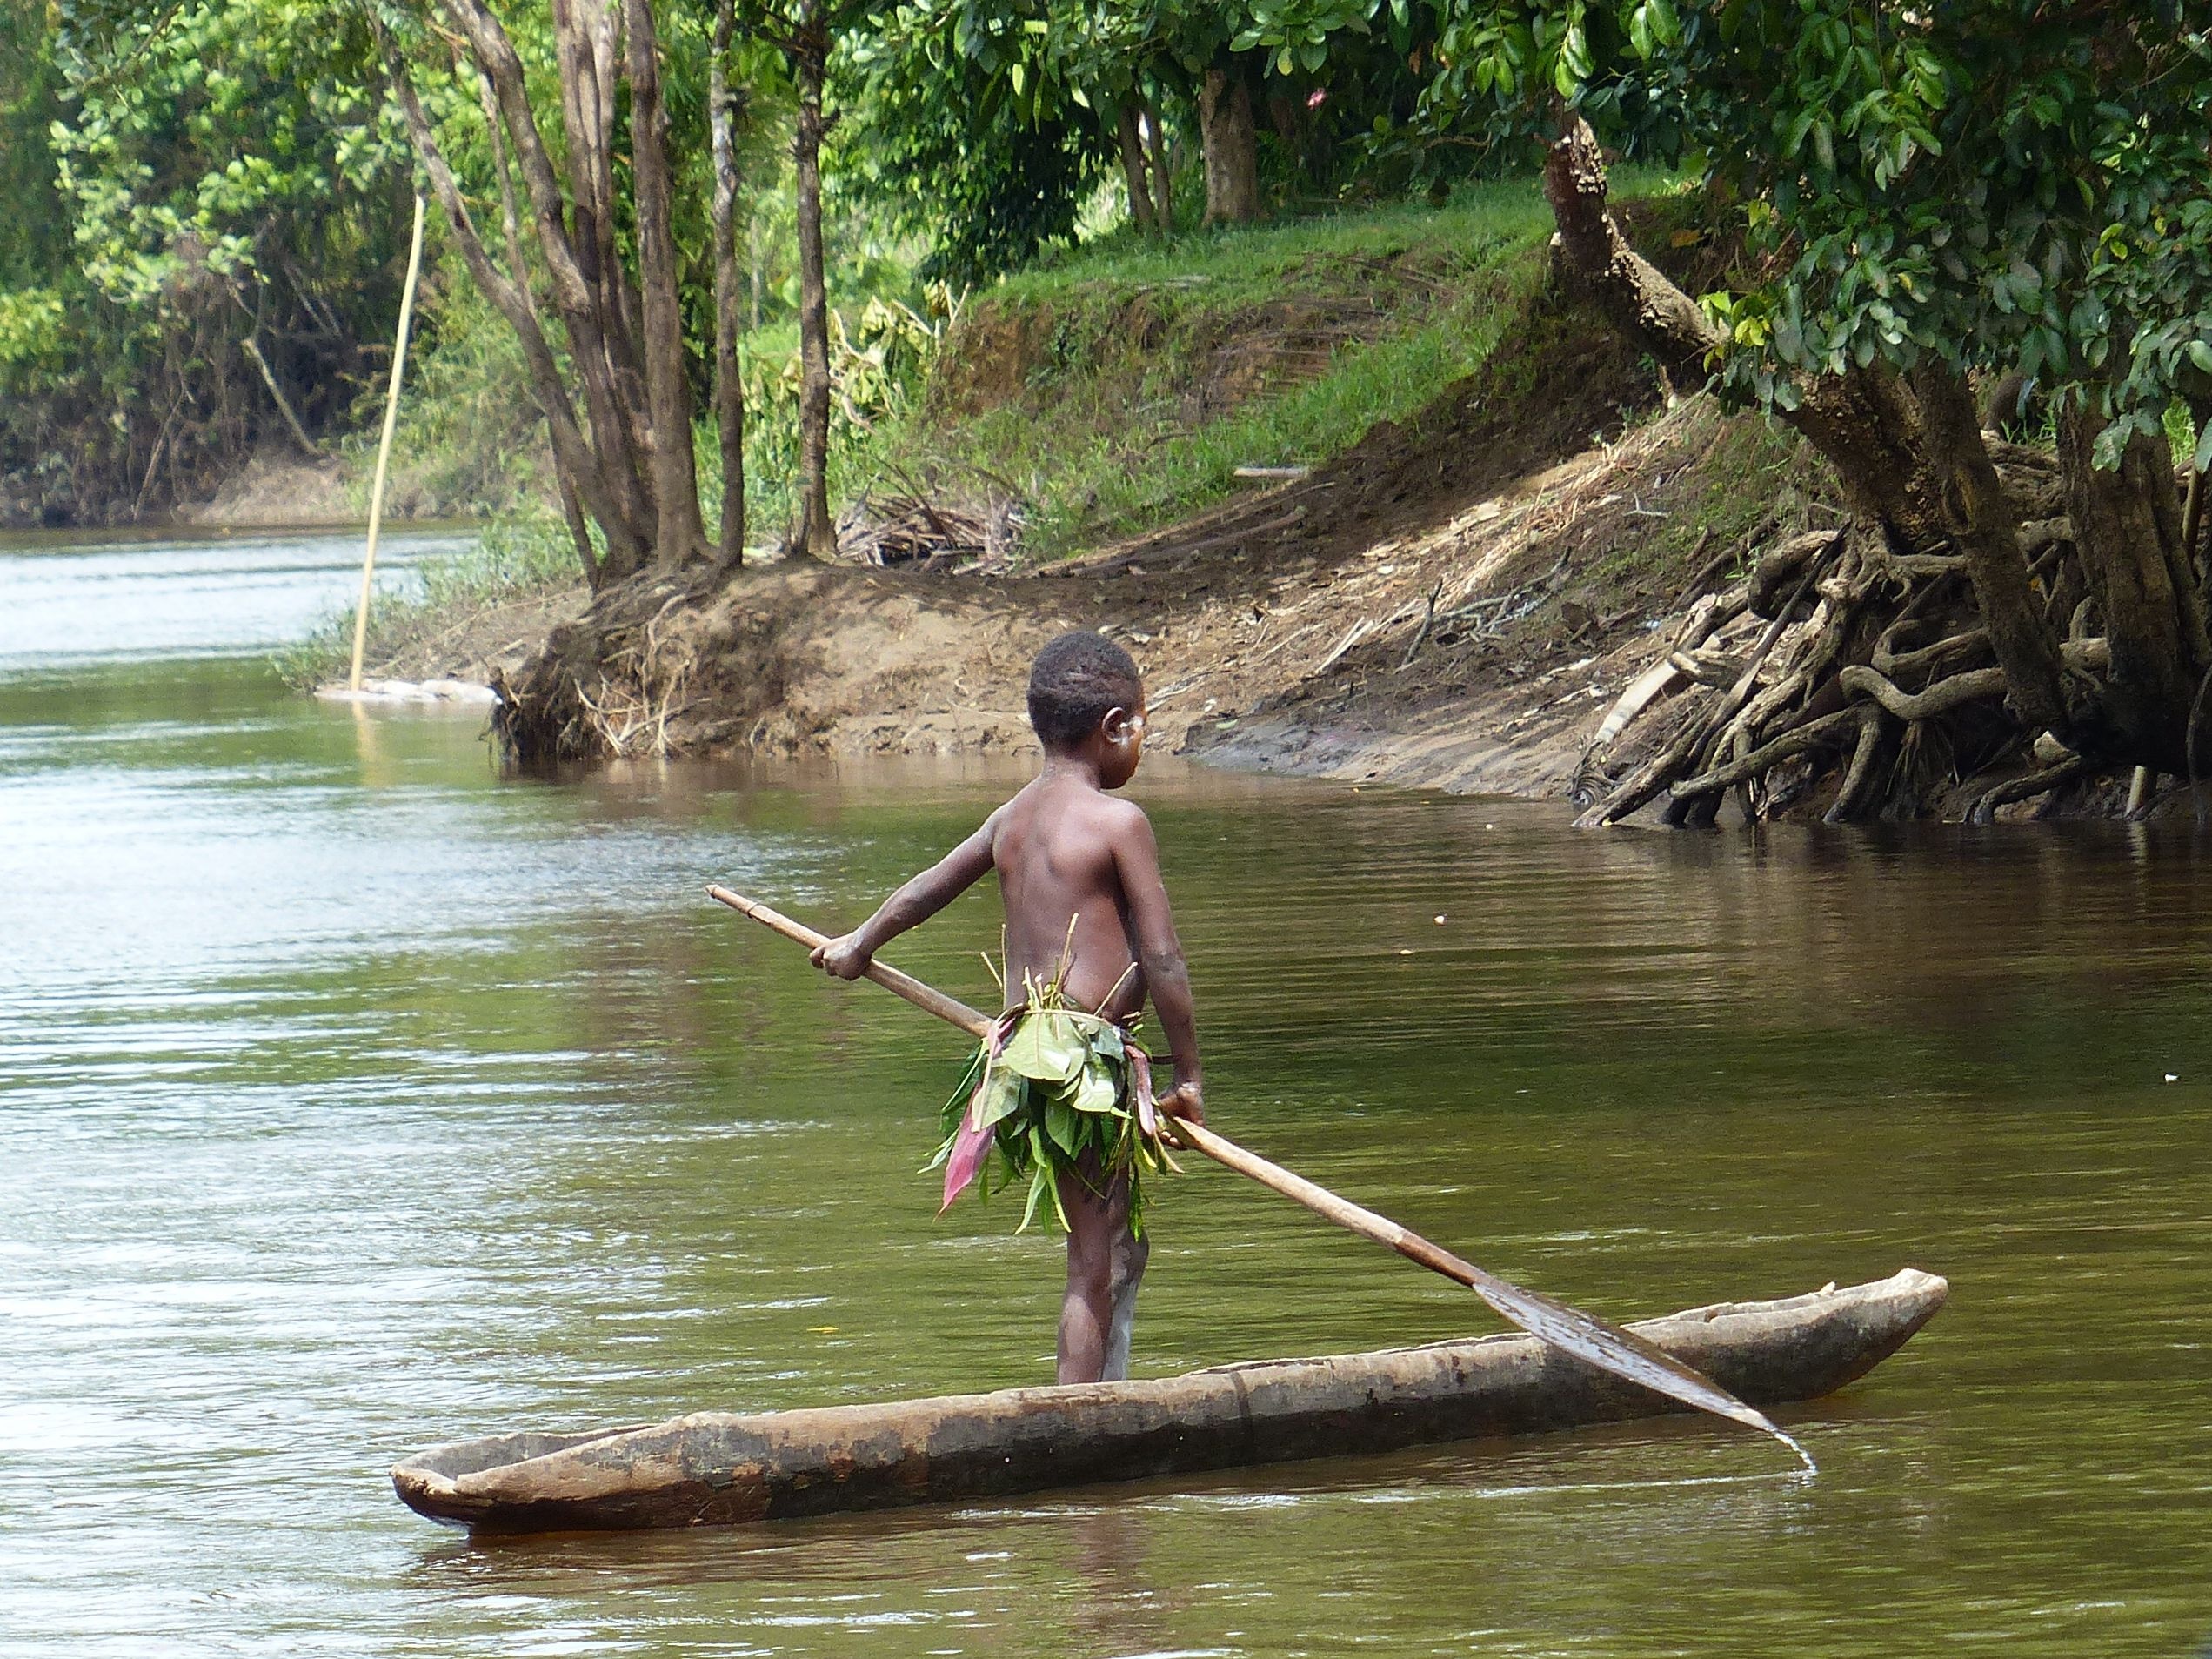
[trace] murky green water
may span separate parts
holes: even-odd
[[[959,1040],[872,988],[823,983],[795,950],[701,900],[714,878],[838,922],[971,825],[1006,780],[956,768],[629,768],[554,783],[500,780],[470,719],[358,715],[289,699],[246,659],[192,657],[192,642],[238,649],[344,590],[343,542],[205,573],[201,552],[116,552],[128,603],[79,602],[52,554],[0,559],[0,1647],[75,1654],[1647,1655],[2196,1654],[2211,1631],[2212,1296],[2212,909],[2203,845],[2133,830],[1573,835],[1551,809],[1256,782],[1161,767],[1142,777],[1193,954],[1217,1124],[1500,1271],[1622,1316],[1928,1267],[1954,1278],[1954,1305],[1909,1349],[1841,1398],[1787,1412],[1823,1466],[1809,1485],[1754,1435],[1693,1422],[747,1532],[472,1544],[400,1508],[384,1470],[426,1442],[499,1430],[992,1387],[1050,1375],[1057,1261],[997,1205],[938,1221],[920,1164]],[[1490,1325],[1471,1298],[1209,1168],[1163,1189],[1139,1348],[1144,1370],[1420,1340]],[[972,997],[996,922],[980,895],[892,954]]]

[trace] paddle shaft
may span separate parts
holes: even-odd
[[[1388,1247],[1410,1260],[1471,1289],[1506,1318],[1578,1357],[1698,1408],[1773,1435],[1805,1457],[1801,1448],[1762,1415],[1646,1341],[1550,1298],[1525,1289],[1467,1261],[1389,1219],[1367,1209],[1240,1146],[1201,1124],[1167,1115],[1162,1125],[1179,1142],[1300,1204],[1340,1227]],[[993,1023],[987,1015],[880,961],[871,960],[865,977],[981,1040]],[[831,942],[828,937],[768,906],[718,886],[709,886],[708,896],[811,950]]]

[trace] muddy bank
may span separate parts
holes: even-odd
[[[1667,409],[1664,386],[1626,348],[1569,311],[1542,305],[1520,318],[1514,349],[1412,421],[1382,427],[1310,477],[1252,492],[1194,519],[1069,564],[1014,576],[783,565],[716,586],[637,582],[553,632],[543,655],[503,679],[509,738],[525,760],[745,748],[776,753],[1024,752],[1033,748],[1021,701],[1027,658],[1057,630],[1093,626],[1128,644],[1147,672],[1155,741],[1219,764],[1518,794],[1568,793],[1611,697],[1663,653],[1693,566],[1754,532],[1786,535],[1816,511],[1817,481],[1794,446],[1699,399]]]

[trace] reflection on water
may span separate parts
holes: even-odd
[[[1953,1275],[1953,1307],[1897,1359],[1839,1398],[1783,1413],[1822,1463],[1808,1485],[1758,1436],[1691,1422],[759,1530],[471,1543],[400,1508],[383,1470],[436,1439],[1031,1381],[1050,1375],[1055,1253],[994,1204],[937,1221],[921,1163],[960,1040],[870,987],[825,984],[793,948],[702,900],[716,878],[835,923],[968,827],[1007,779],[959,768],[627,767],[557,782],[500,780],[469,718],[365,718],[288,699],[247,663],[164,659],[0,680],[0,1648],[80,1653],[1166,1654],[1901,1655],[1974,1639],[2045,1655],[2192,1652],[2212,1627],[2205,1348],[2212,1064],[2199,848],[2186,834],[2118,829],[1572,835],[1552,809],[1250,781],[1161,767],[1145,776],[1194,965],[1221,1126],[1498,1270],[1619,1316],[1880,1275],[1909,1261]],[[1492,1324],[1471,1298],[1212,1168],[1163,1188],[1139,1347],[1146,1370],[1428,1339]],[[903,966],[975,997],[996,920],[979,894],[892,953]]]

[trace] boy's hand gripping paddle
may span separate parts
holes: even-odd
[[[1403,1227],[1245,1149],[1204,1126],[1163,1114],[1162,1127],[1185,1145],[1308,1207],[1328,1221],[1376,1241],[1472,1290],[1501,1316],[1567,1355],[1698,1409],[1716,1415],[1772,1435],[1794,1452],[1811,1472],[1814,1462],[1800,1444],[1762,1414],[1647,1340],[1553,1298],[1525,1289],[1465,1261]],[[880,960],[872,960],[865,977],[981,1040],[991,1026],[987,1016]],[[826,937],[771,908],[718,886],[708,886],[708,896],[812,950],[829,941]]]

